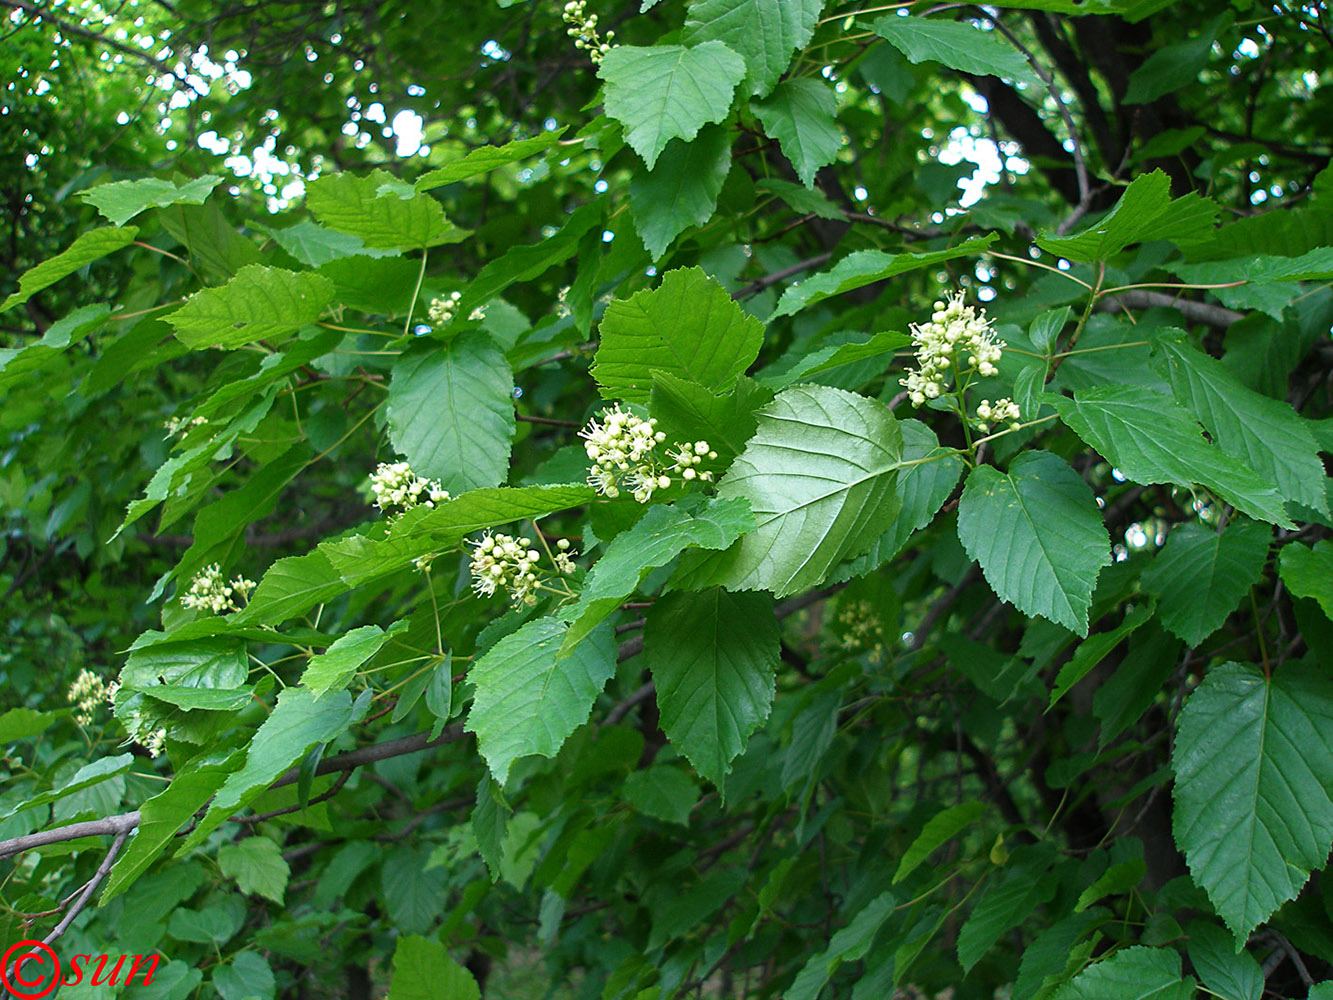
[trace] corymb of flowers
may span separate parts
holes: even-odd
[[[601,413],[600,419],[594,418],[579,434],[585,441],[585,451],[591,464],[587,481],[603,496],[618,498],[622,488],[629,490],[636,501],[646,503],[656,491],[670,488],[674,473],[683,481],[712,481],[713,473],[698,467],[706,460],[716,460],[717,454],[705,440],[673,444],[662,456],[657,454],[658,447],[666,442],[666,433],[657,430],[657,420],[650,418],[644,419],[617,406]]]
[[[935,301],[930,321],[910,327],[916,350],[917,370],[910,370],[900,383],[907,391],[912,404],[918,407],[942,396],[955,394],[962,411],[964,394],[973,378],[994,376],[1006,343],[996,338],[991,323],[984,311],[964,304],[962,292],[951,294],[945,301]],[[977,406],[974,422],[985,433],[992,423],[1007,423],[1016,428],[1021,417],[1018,406],[1008,398],[992,401],[983,399]]]
[[[472,587],[478,596],[489,597],[500,591],[507,591],[515,606],[532,606],[537,603],[539,590],[546,590],[567,598],[574,596],[567,586],[553,587],[551,582],[557,574],[565,577],[575,571],[569,539],[558,539],[555,553],[547,552],[555,568],[554,574],[540,565],[541,553],[532,547],[531,538],[488,532],[472,543],[473,549],[469,567],[472,578]]]
[[[375,505],[384,512],[400,507],[403,512],[419,506],[433,508],[435,504],[450,500],[450,495],[438,481],[421,478],[413,472],[408,462],[380,463],[369,479]]]

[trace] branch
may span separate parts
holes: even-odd
[[[829,260],[832,255],[832,251],[827,251],[753,280],[731,295],[735,301],[755,294],[793,275],[821,265]]]
[[[0,859],[34,848],[90,836],[119,835],[130,832],[138,826],[140,815],[138,811],[134,811],[97,820],[83,822],[27,835],[0,842]]]
[[[131,831],[125,830],[118,834],[93,877],[86,883],[76,900],[64,917],[48,935],[43,939],[43,943],[49,945],[62,936],[77,916],[88,904],[94,892],[110,872],[113,864]]]
[[[1103,297],[1098,308],[1113,312],[1118,311],[1128,312],[1132,308],[1164,307],[1177,309],[1189,320],[1225,329],[1244,318],[1245,314],[1213,304],[1178,298],[1167,293],[1138,290],[1133,290]]]

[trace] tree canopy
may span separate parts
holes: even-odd
[[[785,0],[215,2],[0,0],[0,145],[6,233],[0,243],[0,624],[0,944],[48,940],[60,955],[159,955],[150,986],[69,981],[59,997],[252,998],[930,998],[1333,997],[1333,911],[1320,886],[1333,844],[1333,153],[1333,21],[1323,4],[1133,0],[1021,0],[989,5]]]

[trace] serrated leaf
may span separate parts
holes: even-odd
[[[335,261],[359,257],[363,266],[376,258],[389,258],[412,271],[414,280],[420,265],[394,255],[392,251],[368,249],[359,237],[325,228],[307,218],[302,221],[284,228],[257,227],[295,259],[310,268],[320,268]]]
[[[688,44],[717,39],[742,56],[747,67],[746,90],[759,96],[766,95],[787,69],[794,51],[804,48],[812,36],[825,0],[695,0],[690,5],[686,21],[684,39]]]
[[[555,234],[534,244],[511,247],[501,256],[485,265],[464,291],[457,314],[467,316],[473,308],[488,302],[514,283],[529,281],[543,274],[550,268],[567,260],[576,253],[585,234],[605,221],[606,203],[600,199],[574,210]]]
[[[200,688],[237,689],[245,685],[249,670],[244,643],[229,637],[217,637],[177,641],[165,641],[133,646],[119,677],[122,686],[134,689],[145,689],[161,684]]]
[[[772,400],[773,392],[744,376],[738,377],[734,388],[729,394],[719,395],[698,384],[660,371],[655,371],[648,406],[650,411],[677,440],[706,440],[718,454],[717,466],[724,469],[738,455],[757,428],[755,411]]]
[[[1259,963],[1246,951],[1236,952],[1231,936],[1214,923],[1197,920],[1188,926],[1188,952],[1192,966],[1206,987],[1222,1000],[1261,1000],[1264,989],[1264,975]]]
[[[1072,914],[1056,922],[1036,936],[1024,950],[1013,992],[1013,1000],[1030,1000],[1034,997],[1049,996],[1058,977],[1067,978],[1083,964],[1077,958],[1077,945],[1091,929],[1109,918],[1109,911],[1099,907],[1094,907],[1079,914]],[[1071,961],[1076,963],[1070,971]]]
[[[1311,871],[1325,866],[1333,840],[1333,685],[1326,672],[1300,663],[1285,663],[1268,679],[1254,666],[1231,663],[1212,668],[1188,699],[1179,717],[1171,764],[1175,775],[1173,831],[1196,883],[1206,891],[1216,911],[1239,941],[1300,891]]]
[[[593,703],[615,670],[616,647],[611,630],[605,627],[592,633],[563,659],[558,657],[568,625],[551,617],[533,620],[500,641],[471,666],[468,676],[476,691],[465,729],[477,735],[480,751],[496,780],[503,784],[515,759],[530,755],[554,757],[568,736],[588,719]]]
[[[642,770],[636,771],[627,776],[623,789],[624,798],[641,813],[672,823],[688,825],[691,811],[700,798],[700,791],[695,782],[679,768],[665,765],[654,765]]]
[[[570,624],[559,653],[567,656],[579,642],[633,593],[650,570],[665,565],[687,548],[716,550],[728,547],[745,531],[753,527],[754,521],[744,500],[735,498],[714,500],[705,504],[655,505],[634,525],[614,538],[587,575],[578,601],[561,610],[558,617]]]
[[[744,59],[721,41],[713,40],[691,47],[676,45],[635,46],[617,45],[603,56],[597,74],[605,83],[605,112],[625,126],[625,138],[651,170],[671,139],[693,140],[704,124],[721,122],[728,113],[736,86],[747,75]]]
[[[1261,395],[1245,385],[1220,362],[1189,345],[1182,333],[1154,340],[1177,400],[1195,415],[1223,451],[1243,461],[1266,482],[1274,483],[1283,496],[1328,515],[1323,462],[1318,457],[1318,445],[1303,419],[1287,403]]]
[[[754,102],[750,107],[763,125],[766,133],[777,140],[783,153],[795,168],[798,176],[807,188],[812,188],[817,170],[833,162],[842,144],[842,135],[836,124],[836,96],[829,85],[813,78],[802,77],[784,81],[766,100]]]
[[[958,934],[957,950],[959,961],[966,973],[990,950],[1005,932],[1021,924],[1036,906],[1050,900],[1058,887],[1057,881],[1048,875],[1051,858],[1045,844],[1020,854],[1016,852],[997,882],[993,883],[973,908]]]
[[[1125,105],[1148,104],[1167,94],[1195,82],[1209,59],[1214,42],[1219,33],[1227,30],[1234,20],[1234,14],[1226,12],[1212,20],[1190,39],[1169,44],[1154,52],[1131,73],[1123,101]]]
[[[986,803],[977,801],[963,803],[944,809],[929,820],[901,857],[892,881],[895,885],[908,876],[927,859],[934,850],[975,823],[987,811]]]
[[[470,972],[453,960],[439,941],[416,935],[406,935],[399,938],[394,952],[388,1000],[480,1000],[480,990]]]
[[[438,919],[447,889],[446,870],[442,867],[429,865],[430,849],[424,845],[420,847],[403,847],[393,851],[384,861],[380,871],[380,885],[389,919],[402,933],[417,934],[427,931]]]
[[[56,722],[59,717],[55,712],[41,712],[26,708],[20,707],[11,709],[0,716],[0,745],[4,745],[39,734]]]
[[[422,192],[480,175],[545,151],[558,144],[567,129],[567,125],[534,137],[513,141],[500,146],[487,145],[474,149],[457,159],[431,171],[416,180],[414,187],[417,191]]]
[[[316,744],[328,742],[344,733],[357,718],[350,696],[345,692],[334,692],[320,699],[304,688],[288,687],[280,693],[272,712],[258,728],[248,747],[245,765],[226,779],[204,817],[178,850],[177,854],[184,854],[203,841],[230,816],[242,809],[290,767],[297,763]]]
[[[807,355],[790,368],[775,375],[760,375],[760,382],[777,389],[847,366],[869,361],[889,355],[912,343],[911,338],[904,334],[890,331],[875,334],[867,341],[829,345],[816,350]]]
[[[199,710],[210,711],[236,711],[248,704],[252,698],[252,688],[230,689],[206,688],[172,685],[157,685],[142,690],[144,695],[177,707],[185,711]]]
[[[722,126],[706,126],[693,141],[672,140],[654,166],[646,171],[636,171],[630,181],[630,213],[645,248],[655,261],[662,256],[677,236],[691,227],[703,225],[715,214],[718,199],[731,167],[732,134]]]
[[[85,764],[54,788],[15,802],[10,808],[0,810],[0,821],[16,813],[52,803],[125,774],[133,764],[134,758],[132,754],[127,753],[109,757],[102,757]]]
[[[276,340],[316,321],[333,296],[334,286],[327,278],[310,272],[296,273],[279,268],[253,264],[244,268],[223,287],[204,289],[194,294],[184,306],[167,317],[181,342],[192,348],[218,347],[231,350],[259,340]]]
[[[1155,611],[1155,604],[1150,601],[1138,605],[1125,615],[1119,624],[1110,630],[1089,635],[1083,643],[1079,644],[1071,658],[1062,666],[1053,686],[1048,704],[1048,709],[1081,680],[1127,637],[1150,619]]]
[[[119,227],[141,212],[151,207],[162,207],[182,203],[202,205],[214,188],[223,181],[221,176],[206,175],[199,178],[180,183],[154,178],[118,181],[100,185],[81,193],[83,200],[92,205],[106,218]]]
[[[271,968],[265,958],[255,951],[241,951],[231,956],[229,964],[215,968],[212,977],[212,983],[223,1000],[273,1000],[276,992],[276,981]]]
[[[1107,896],[1123,892],[1136,886],[1143,878],[1146,873],[1146,864],[1142,859],[1134,858],[1110,866],[1096,881],[1081,893],[1075,904],[1073,913],[1081,913],[1092,904]]]
[[[1197,986],[1193,979],[1182,979],[1180,956],[1174,949],[1135,946],[1123,949],[1088,967],[1054,994],[1053,1000],[1106,1000],[1111,997],[1139,1000],[1192,1000]]]
[[[235,879],[242,893],[262,895],[281,906],[291,870],[277,843],[265,836],[250,836],[237,843],[221,846],[218,857],[219,869],[224,877]]]
[[[91,263],[132,243],[138,232],[136,227],[121,228],[117,226],[99,228],[82,233],[71,246],[59,254],[27,270],[19,279],[17,291],[8,296],[0,307],[0,313],[26,302],[31,296]]]
[[[909,271],[984,251],[996,237],[989,234],[966,241],[951,249],[918,254],[914,253],[890,254],[875,250],[861,250],[848,255],[832,268],[785,289],[772,318],[792,315],[824,299],[863,287]]]
[[[721,286],[697,267],[666,272],[658,288],[639,292],[629,299],[610,303],[599,326],[600,342],[592,372],[604,398],[644,403],[648,400],[654,372],[663,372],[698,383],[713,392],[726,392],[757,356],[763,340],[763,324],[743,311]]]
[[[750,735],[765,721],[772,706],[779,655],[779,629],[768,598],[754,593],[732,593],[716,588],[707,591],[669,594],[659,599],[648,612],[644,633],[644,657],[653,676],[662,727],[675,748],[687,758],[701,776],[719,785],[730,769],[731,761],[744,750]]]
[[[405,456],[415,474],[439,481],[452,495],[500,484],[507,477],[512,436],[515,429],[512,374],[500,349],[489,336],[479,331],[466,331],[445,344],[423,343],[401,355],[395,362],[389,386],[388,413],[390,439],[395,449]]]
[[[993,30],[986,30],[966,22],[891,15],[876,19],[871,25],[874,32],[901,52],[914,64],[930,61],[967,73],[1002,77],[1036,84],[1040,82],[1020,52]]]
[[[1288,544],[1281,549],[1280,574],[1283,582],[1294,596],[1315,599],[1329,618],[1333,620],[1333,543],[1323,539],[1310,548],[1297,544]]]
[[[784,993],[784,1000],[816,1000],[827,981],[842,963],[857,961],[865,957],[880,929],[894,913],[898,898],[891,892],[887,891],[877,896],[855,915],[850,923],[833,934],[826,949],[810,958]]]
[[[368,313],[391,317],[404,316],[412,304],[420,269],[420,263],[405,257],[394,256],[378,259],[358,254],[329,261],[319,266],[319,273],[334,282],[334,301],[346,307]]]
[[[414,192],[386,170],[375,170],[362,178],[346,172],[326,175],[308,183],[306,193],[306,205],[319,223],[333,230],[357,236],[370,249],[422,249],[463,240],[470,233],[449,223],[440,204],[429,195]]]
[[[318,696],[335,689],[341,690],[349,684],[357,668],[377,652],[390,636],[377,625],[368,625],[353,629],[338,638],[322,653],[311,658],[301,676],[300,684]]]
[[[502,847],[505,834],[512,811],[503,798],[502,790],[489,773],[484,773],[478,786],[476,800],[471,819],[472,828],[478,844],[478,849],[486,865],[492,881],[499,881],[502,856]]]
[[[774,193],[796,212],[840,222],[845,220],[845,214],[821,192],[817,190],[809,190],[801,185],[777,178],[763,178],[754,185],[758,191],[766,191]]]
[[[80,307],[49,326],[39,341],[15,348],[0,348],[0,391],[5,391],[22,382],[33,372],[42,368],[47,361],[63,353],[67,348],[100,329],[111,315],[110,307],[103,303]]]
[[[1174,527],[1165,544],[1142,575],[1142,584],[1147,591],[1157,597],[1159,618],[1164,626],[1192,647],[1197,646],[1220,627],[1248,591],[1260,578],[1271,539],[1271,529],[1255,522],[1232,523],[1222,533],[1195,522]]]
[[[958,533],[969,555],[980,563],[983,573],[996,594],[1026,614],[1044,617],[1086,636],[1091,596],[1101,569],[1111,563],[1110,541],[1090,487],[1065,461],[1047,452],[1034,450],[1017,456],[1007,473],[982,465],[970,473],[959,506]]]
[[[1170,200],[1170,181],[1160,169],[1138,177],[1127,187],[1114,207],[1097,222],[1076,235],[1064,237],[1044,236],[1035,240],[1042,249],[1073,261],[1089,262],[1108,259],[1132,244],[1153,240],[1191,241],[1211,233],[1214,220],[1219,210],[1216,204],[1194,193]]]
[[[1197,483],[1256,519],[1287,527],[1292,526],[1276,490],[1243,464],[1205,441],[1200,426],[1174,400],[1136,387],[1112,385],[1077,391],[1071,399],[1062,397],[1050,399],[1065,423],[1116,467],[1127,479],[1145,485],[1167,483],[1187,488]]]
[[[697,588],[720,584],[732,590],[769,590],[780,597],[817,587],[838,563],[864,553],[899,511],[901,502],[895,486],[902,461],[902,440],[898,422],[884,404],[841,390],[814,385],[790,387],[756,413],[759,428],[718,485],[718,497],[741,497],[749,503],[757,527],[725,552],[684,558],[673,586]]]

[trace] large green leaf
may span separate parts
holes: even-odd
[[[1185,242],[1205,236],[1211,232],[1219,209],[1216,204],[1193,193],[1175,200],[1170,200],[1170,181],[1161,170],[1138,176],[1127,188],[1114,207],[1097,222],[1076,235],[1064,237],[1039,237],[1036,242],[1042,249],[1070,260],[1087,262],[1107,259],[1132,244],[1154,240],[1171,240]]]
[[[1180,954],[1173,949],[1136,946],[1123,949],[1088,967],[1054,994],[1053,1000],[1107,1000],[1111,997],[1138,1000],[1192,1000],[1198,986],[1192,978],[1182,980]]]
[[[561,127],[531,138],[512,141],[501,146],[481,146],[453,161],[431,171],[417,179],[414,186],[417,191],[422,192],[480,175],[545,151],[559,143],[568,127]]]
[[[1264,991],[1264,975],[1258,961],[1247,951],[1236,952],[1231,936],[1214,923],[1197,920],[1188,926],[1188,951],[1191,963],[1205,986],[1223,1000],[1260,1000]]]
[[[1218,34],[1228,29],[1234,20],[1234,14],[1228,11],[1213,19],[1191,38],[1170,44],[1154,52],[1130,75],[1123,103],[1127,105],[1146,104],[1196,81],[1210,58],[1214,42]]]
[[[1333,620],[1333,542],[1321,539],[1311,549],[1299,544],[1288,544],[1281,549],[1280,574],[1283,582],[1294,596],[1315,599],[1329,618]]]
[[[316,321],[333,296],[334,286],[326,277],[308,272],[296,273],[279,268],[253,264],[244,268],[223,287],[204,289],[194,294],[184,306],[166,318],[182,342],[192,348],[218,347],[231,350],[260,340],[276,340]]]
[[[343,734],[358,719],[350,697],[346,692],[333,692],[321,698],[304,688],[288,687],[280,693],[273,710],[256,731],[248,746],[245,765],[227,777],[203,818],[178,850],[178,855],[183,855],[202,842],[230,816],[242,809],[317,744],[326,743]]]
[[[0,307],[0,313],[26,301],[33,295],[93,262],[130,244],[139,232],[135,227],[104,227],[83,232],[71,246],[61,253],[31,268],[20,277],[18,290],[7,297]]]
[[[636,172],[629,183],[630,212],[645,249],[656,259],[661,257],[677,236],[692,226],[702,225],[715,214],[718,199],[731,167],[732,134],[723,126],[706,126],[693,141],[674,140],[668,145],[652,169]]]
[[[1221,626],[1247,592],[1260,579],[1271,538],[1271,529],[1262,524],[1247,521],[1232,524],[1220,532],[1195,522],[1173,527],[1165,545],[1142,575],[1142,584],[1148,592],[1158,597],[1158,613],[1162,624],[1192,647],[1198,645]]]
[[[1285,663],[1269,678],[1251,665],[1231,663],[1212,668],[1188,699],[1180,715],[1171,763],[1175,774],[1173,830],[1195,882],[1207,892],[1215,910],[1240,941],[1301,889],[1312,870],[1323,867],[1333,844],[1333,682],[1325,671],[1301,663]]]
[[[811,38],[825,0],[695,0],[689,6],[684,37],[685,43],[692,44],[715,39],[723,42],[744,58],[747,68],[746,87],[749,92],[761,96],[769,92],[788,67],[794,51],[804,48]]]
[[[979,466],[969,475],[959,506],[958,534],[969,554],[979,562],[988,582],[999,596],[1028,615],[1039,615],[1086,636],[1091,596],[1101,569],[1111,563],[1110,541],[1091,489],[1063,459],[1042,450],[1019,454],[1005,474],[990,466]]]
[[[449,223],[438,201],[399,181],[387,170],[375,170],[363,178],[347,173],[334,173],[319,178],[307,185],[306,204],[319,223],[330,229],[359,237],[366,247],[374,249],[421,249],[463,240],[470,233]]]
[[[1077,391],[1072,399],[1063,397],[1052,400],[1063,421],[1114,465],[1128,480],[1145,485],[1167,483],[1187,488],[1197,483],[1256,519],[1291,528],[1280,494],[1250,469],[1205,440],[1200,427],[1185,410],[1169,398],[1133,387],[1113,385]]]
[[[715,500],[705,504],[653,505],[640,520],[612,540],[587,576],[578,601],[560,611],[559,618],[570,624],[561,648],[561,655],[568,655],[579,642],[633,593],[650,570],[665,565],[687,548],[724,549],[755,524],[745,501],[733,498]]]
[[[759,429],[719,483],[718,495],[748,500],[757,527],[724,553],[684,557],[676,586],[696,588],[718,584],[733,590],[765,589],[780,597],[818,586],[838,562],[863,554],[897,514],[901,503],[895,486],[902,461],[902,440],[898,422],[883,404],[846,391],[820,386],[795,386],[784,391],[756,413]]]
[[[406,935],[398,938],[394,953],[388,1000],[480,1000],[481,994],[476,982],[468,970],[453,960],[439,941],[418,935]]]
[[[808,77],[785,80],[765,101],[752,103],[752,110],[762,123],[767,134],[778,140],[782,152],[794,166],[798,175],[807,188],[812,188],[817,169],[833,162],[842,144],[842,136],[836,124],[836,97],[830,85]]]
[[[676,593],[660,598],[648,612],[644,633],[644,655],[654,679],[662,729],[700,775],[719,785],[752,734],[766,719],[772,706],[779,655],[780,631],[768,597],[752,593],[731,593],[716,587],[707,591]]]
[[[206,175],[193,180],[177,182],[153,178],[117,181],[97,186],[81,193],[81,197],[115,225],[120,226],[149,207],[163,207],[182,203],[198,205],[203,203],[215,187],[223,181],[219,175]]]
[[[651,390],[653,372],[663,372],[697,383],[714,392],[726,392],[757,356],[763,341],[763,324],[743,311],[719,284],[697,267],[666,272],[658,288],[639,292],[628,300],[610,303],[600,325],[600,343],[592,372],[604,398],[646,403]]]
[[[958,21],[896,16],[891,14],[877,19],[871,24],[875,33],[899,50],[914,64],[932,61],[969,74],[997,76],[1036,84],[1040,83],[1022,54],[996,32]]]
[[[744,59],[721,41],[714,40],[690,47],[680,45],[616,46],[602,58],[597,74],[605,83],[605,106],[607,114],[624,124],[626,140],[652,169],[671,139],[693,140],[703,125],[722,121],[730,109],[734,90],[747,73]]]
[[[389,436],[394,448],[405,456],[416,475],[440,481],[452,494],[498,485],[507,477],[511,442],[515,427],[512,374],[500,349],[489,336],[479,331],[466,331],[444,344],[423,343],[401,355],[394,364],[388,399]]]
[[[674,441],[706,439],[719,456],[718,465],[724,468],[738,455],[757,428],[755,411],[772,400],[774,393],[746,376],[739,376],[731,393],[720,395],[696,383],[659,370],[654,373],[648,409]]]
[[[787,288],[773,314],[774,318],[791,315],[827,298],[863,287],[909,271],[965,256],[982,253],[996,237],[993,233],[967,241],[951,249],[923,253],[907,253],[891,254],[875,250],[861,250],[848,255],[832,268]]]
[[[561,643],[569,626],[564,622],[548,617],[535,619],[501,640],[472,665],[468,676],[476,692],[465,728],[477,735],[480,751],[496,780],[503,784],[515,759],[530,755],[554,757],[568,736],[588,719],[593,703],[615,670],[616,646],[610,627],[595,630],[564,657],[560,658]]]
[[[1222,451],[1243,461],[1265,481],[1275,484],[1283,497],[1327,514],[1324,465],[1318,456],[1319,449],[1305,422],[1287,403],[1266,397],[1245,385],[1225,365],[1189,345],[1182,334],[1163,337],[1155,342],[1176,398],[1201,422]]]

